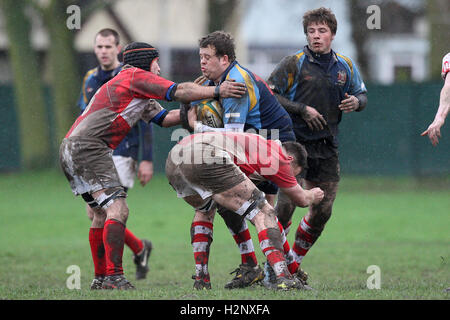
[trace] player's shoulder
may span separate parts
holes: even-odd
[[[281,64],[287,65],[298,64],[302,62],[305,59],[306,55],[304,48],[294,53],[284,57],[281,61]]]
[[[85,82],[89,79],[97,75],[98,73],[98,68],[96,67],[91,69],[86,72],[83,78]]]
[[[280,71],[283,70],[289,73],[296,72],[295,70],[301,69],[300,68],[306,56],[305,51],[302,49],[292,54],[288,55],[282,58],[282,59],[277,66],[276,69]]]
[[[354,65],[353,60],[349,57],[337,52],[335,52],[336,56],[338,60],[339,61],[344,64],[348,66],[349,69],[353,72]]]
[[[228,71],[227,76],[226,74],[226,79],[233,79],[238,82],[239,82],[246,81],[244,80],[251,78],[249,77],[250,71],[245,68],[239,64],[240,63],[235,62]]]

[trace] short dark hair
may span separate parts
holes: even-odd
[[[323,7],[308,11],[303,15],[303,25],[304,33],[307,34],[307,27],[312,23],[324,23],[330,28],[331,32],[335,35],[337,31],[337,21],[335,16],[333,12],[329,9]]]
[[[96,33],[95,40],[99,34],[100,35],[103,37],[114,36],[115,40],[116,47],[120,42],[120,37],[118,33],[118,32],[113,29],[109,28],[103,28],[105,29],[101,29],[97,34]]]
[[[206,48],[210,45],[215,47],[216,55],[221,57],[227,55],[230,62],[233,62],[236,58],[235,51],[235,47],[234,40],[230,34],[224,31],[215,31],[205,36],[199,40],[199,48]]]
[[[296,164],[304,169],[307,168],[307,152],[304,146],[301,144],[297,142],[291,141],[287,141],[282,143],[283,148],[287,151],[286,152],[293,156]]]

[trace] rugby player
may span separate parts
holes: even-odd
[[[208,265],[210,246],[213,239],[213,220],[217,204],[227,209],[234,214],[250,221],[256,228],[261,249],[275,274],[272,289],[304,289],[303,284],[289,270],[284,256],[282,230],[278,225],[273,207],[267,201],[264,195],[251,180],[267,180],[276,184],[293,202],[296,206],[304,207],[319,203],[323,197],[323,191],[319,188],[304,190],[297,182],[295,175],[299,174],[306,162],[306,152],[302,146],[295,142],[285,142],[282,147],[277,140],[266,140],[262,135],[240,132],[208,132],[194,134],[186,137],[173,147],[166,162],[166,174],[170,183],[177,193],[178,197],[182,198],[196,210],[191,229],[191,240],[195,257],[196,271],[194,289],[211,289]]]
[[[224,128],[212,128],[197,121],[194,132],[217,131],[251,132],[260,134],[269,139],[278,139],[282,141],[294,141],[295,137],[292,127],[292,122],[288,114],[279,103],[263,79],[240,64],[236,59],[234,39],[229,33],[222,31],[215,31],[199,39],[199,53],[202,76],[194,82],[209,86],[214,86],[230,78],[234,79],[239,82],[245,83],[248,89],[247,94],[240,98],[225,98],[219,99],[223,109],[223,118]],[[241,257],[241,264],[231,273],[236,275],[230,281],[225,284],[225,288],[230,289],[246,287],[258,282],[263,279],[263,273],[258,263],[250,233],[246,221],[239,216],[218,205],[218,211],[224,220],[239,249]],[[276,185],[268,181],[260,181],[257,185],[258,189],[264,192],[267,200],[273,206],[278,189]],[[286,255],[290,256],[288,263],[289,268],[292,273],[296,272],[298,265],[295,261],[290,248]]]
[[[447,75],[450,71],[450,52],[443,58],[442,65],[442,71],[441,75],[444,80],[444,84],[440,94],[440,103],[437,112],[433,121],[425,131],[420,135],[424,136],[427,134],[433,146],[437,145],[441,136],[440,130],[443,125],[448,114],[450,109],[450,79]]]
[[[133,186],[136,174],[141,185],[145,186],[151,179],[153,175],[152,146],[152,127],[150,123],[139,120],[113,152],[113,160],[119,175],[120,181],[126,193]],[[78,104],[82,113],[98,89],[120,72],[123,66],[118,57],[121,47],[119,34],[114,29],[106,28],[101,30],[96,34],[94,44],[94,52],[99,65],[86,73],[83,79],[82,88]],[[145,279],[149,270],[148,263],[152,248],[152,244],[149,240],[136,237],[129,229],[125,227],[125,244],[133,251],[133,261],[136,266],[136,280]],[[89,238],[93,256],[103,252],[95,249],[102,243],[103,228],[90,228]],[[102,281],[101,270],[95,270],[96,276],[91,284],[91,289],[101,289]],[[150,68],[151,72],[159,75],[158,52],[155,48],[153,52],[154,58]],[[94,216],[94,210],[86,204],[88,218],[92,221]],[[142,158],[138,165],[138,151],[142,149]]]
[[[305,13],[303,17],[303,30],[308,44],[295,54],[283,58],[269,77],[268,82],[278,100],[290,115],[293,121],[296,141],[304,145],[308,154],[307,167],[298,178],[299,182],[303,177],[302,185],[307,189],[320,187],[326,195],[321,203],[310,206],[307,215],[303,217],[297,229],[293,249],[297,261],[300,265],[303,258],[320,236],[328,220],[331,216],[340,178],[340,169],[338,147],[338,126],[344,113],[363,111],[367,103],[366,88],[356,65],[351,59],[332,50],[331,46],[337,31],[336,17],[330,9],[320,8]],[[287,196],[280,193],[276,207],[277,216],[287,233],[290,227],[292,217],[295,207]],[[303,278],[306,284],[307,274],[303,272]]]
[[[120,72],[97,91],[82,114],[78,117],[60,145],[60,164],[74,194],[80,195],[94,211],[92,228],[103,228],[103,244],[99,243],[97,250],[103,250],[104,255],[93,255],[94,266],[103,270],[102,289],[135,289],[123,274],[122,261],[126,223],[128,216],[128,209],[125,198],[126,194],[121,183],[112,158],[112,153],[139,119],[166,127],[180,124],[179,110],[166,110],[153,99],[187,102],[200,99],[212,98],[217,92],[224,97],[241,97],[245,92],[245,85],[230,81],[224,82],[219,86],[210,88],[187,82],[178,84],[150,72],[151,64],[154,58],[155,48],[145,43],[135,42],[128,45],[124,50],[124,66]]]

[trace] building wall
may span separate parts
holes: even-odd
[[[207,4],[206,0],[187,0],[183,1],[175,0],[121,0],[114,3],[114,11],[129,31],[134,41],[139,41],[148,42],[155,46],[184,47],[195,47],[199,37],[207,31]],[[75,45],[78,50],[83,51],[87,51],[92,50],[93,37],[98,30],[107,27],[118,29],[113,20],[103,11],[99,11],[92,16],[79,33],[75,40]]]

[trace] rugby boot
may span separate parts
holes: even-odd
[[[294,277],[291,279],[289,279],[285,277],[278,277],[273,287],[273,289],[286,291],[289,290],[295,289],[299,290],[303,290],[305,288],[304,287],[299,280]]]
[[[299,267],[297,271],[294,275],[302,284],[303,285],[305,290],[313,290],[313,289],[307,282],[309,275],[308,277],[308,273],[307,273]]]
[[[149,240],[143,239],[142,241],[144,245],[144,247],[141,253],[133,256],[133,260],[136,266],[136,280],[138,280],[145,279],[149,269],[148,262],[149,264],[149,259],[152,249],[152,244]]]
[[[210,277],[208,273],[207,275],[203,275],[199,276],[193,275],[192,278],[194,281],[195,279],[194,283],[193,288],[197,290],[210,290],[211,288]]]
[[[126,279],[124,275],[116,275],[112,276],[106,276],[102,284],[102,289],[111,289],[126,290],[135,289],[135,287]]]
[[[264,278],[264,273],[262,269],[258,266],[253,267],[249,265],[245,264],[241,264],[240,266],[230,273],[231,274],[236,273],[235,277],[223,286],[228,289],[242,288],[247,287],[259,282]]]
[[[96,276],[92,281],[90,287],[91,290],[100,290],[102,289],[102,285],[104,280],[104,277],[102,276]]]
[[[265,287],[269,289],[280,290],[289,290],[294,289],[303,290],[303,289],[307,290],[301,280],[296,277],[297,273],[290,279],[283,277],[277,278],[275,273],[269,263],[265,262],[264,267],[264,278],[262,283]]]
[[[262,283],[266,288],[273,289],[275,285],[277,280],[276,275],[269,263],[265,262],[264,265],[264,277],[262,281]]]

